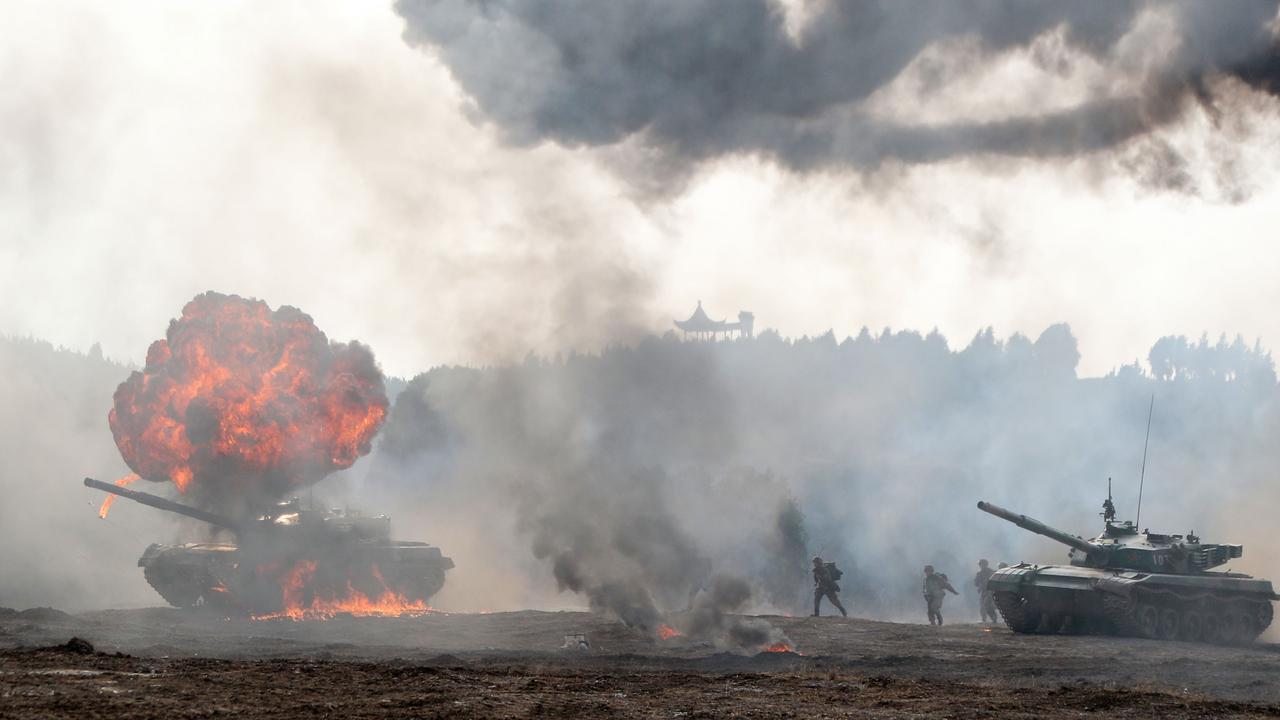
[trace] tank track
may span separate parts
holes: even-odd
[[[1014,633],[1033,633],[1037,631],[1041,623],[1041,612],[1038,607],[1017,593],[1001,591],[993,593],[993,599],[1001,616],[1005,623]]]
[[[993,599],[1007,626],[1016,633],[1046,633],[1093,631],[1124,636],[1164,640],[1177,640],[1227,645],[1246,645],[1253,642],[1273,621],[1273,608],[1270,601],[1244,598],[1223,598],[1210,595],[1187,597],[1168,592],[1148,591],[1129,598],[1108,594],[1102,598],[1103,618],[1049,616],[1034,602],[1015,592],[996,592]]]
[[[150,586],[167,602],[174,607],[184,608],[196,606],[201,598],[204,588],[193,579],[175,576],[172,568],[159,567],[152,565],[143,568],[144,577]]]
[[[411,600],[416,600],[427,602],[433,596],[442,589],[445,583],[445,574],[443,569],[434,568],[424,572],[413,572],[406,577],[402,577],[396,582],[397,590]]]
[[[1246,645],[1253,642],[1270,624],[1273,618],[1271,601],[1209,596],[1190,598],[1167,592],[1146,592],[1133,598],[1108,595],[1103,599],[1103,607],[1109,623],[1117,634],[1151,639],[1188,641],[1227,645]]]
[[[1128,599],[1114,595],[1108,595],[1103,598],[1103,608],[1107,621],[1113,633],[1124,636],[1140,636],[1141,634],[1133,615],[1133,604]]]

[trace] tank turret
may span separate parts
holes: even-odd
[[[1152,533],[1146,530],[1138,532],[1131,522],[1106,521],[1103,533],[1089,541],[1053,528],[1025,515],[1016,514],[986,502],[978,501],[978,508],[1030,531],[1053,539],[1072,548],[1069,559],[1074,566],[1185,574],[1202,573],[1243,556],[1243,546],[1238,544],[1218,544],[1204,543],[1192,532],[1185,535]]]
[[[1007,625],[1016,632],[1106,632],[1162,639],[1198,640],[1234,644],[1253,641],[1272,621],[1272,601],[1278,599],[1270,582],[1238,573],[1211,570],[1243,555],[1242,544],[1203,543],[1192,531],[1182,535],[1139,531],[1133,522],[1117,522],[1110,496],[1103,506],[1104,532],[1089,540],[980,500],[977,508],[1070,547],[1069,566],[1022,564],[996,571],[987,584]]]

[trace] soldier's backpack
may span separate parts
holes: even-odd
[[[841,579],[843,574],[841,570],[839,570],[833,562],[825,563],[828,577],[834,582]]]

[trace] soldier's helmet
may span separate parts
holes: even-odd
[[[933,574],[934,570],[933,566],[931,565],[925,565],[924,570],[925,574]]]
[[[989,564],[988,560],[986,559],[980,559],[979,562],[979,566],[982,568],[987,568]]]
[[[813,564],[816,566],[820,566],[823,562],[822,558],[816,555],[813,559]]]

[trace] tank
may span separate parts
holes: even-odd
[[[1104,506],[1104,530],[1090,541],[1051,527],[1036,520],[979,500],[977,508],[1070,547],[1068,565],[1037,565],[1024,563],[997,570],[987,583],[999,612],[1009,628],[1018,633],[1090,633],[1229,644],[1249,644],[1271,624],[1273,613],[1272,602],[1278,599],[1271,582],[1239,573],[1211,570],[1243,555],[1243,545],[1204,543],[1192,532],[1182,535],[1138,531],[1133,522],[1116,522],[1114,507],[1109,496]]]
[[[211,606],[228,613],[263,616],[284,612],[292,605],[312,606],[312,600],[355,597],[372,604],[386,598],[410,607],[422,606],[444,586],[446,571],[455,566],[438,548],[422,542],[391,540],[390,519],[384,515],[370,516],[350,511],[303,508],[297,498],[276,504],[263,514],[240,521],[146,493],[86,478],[83,484],[168,512],[186,516],[234,534],[235,542],[219,542],[149,545],[138,562],[148,583],[171,605],[178,607]]]

